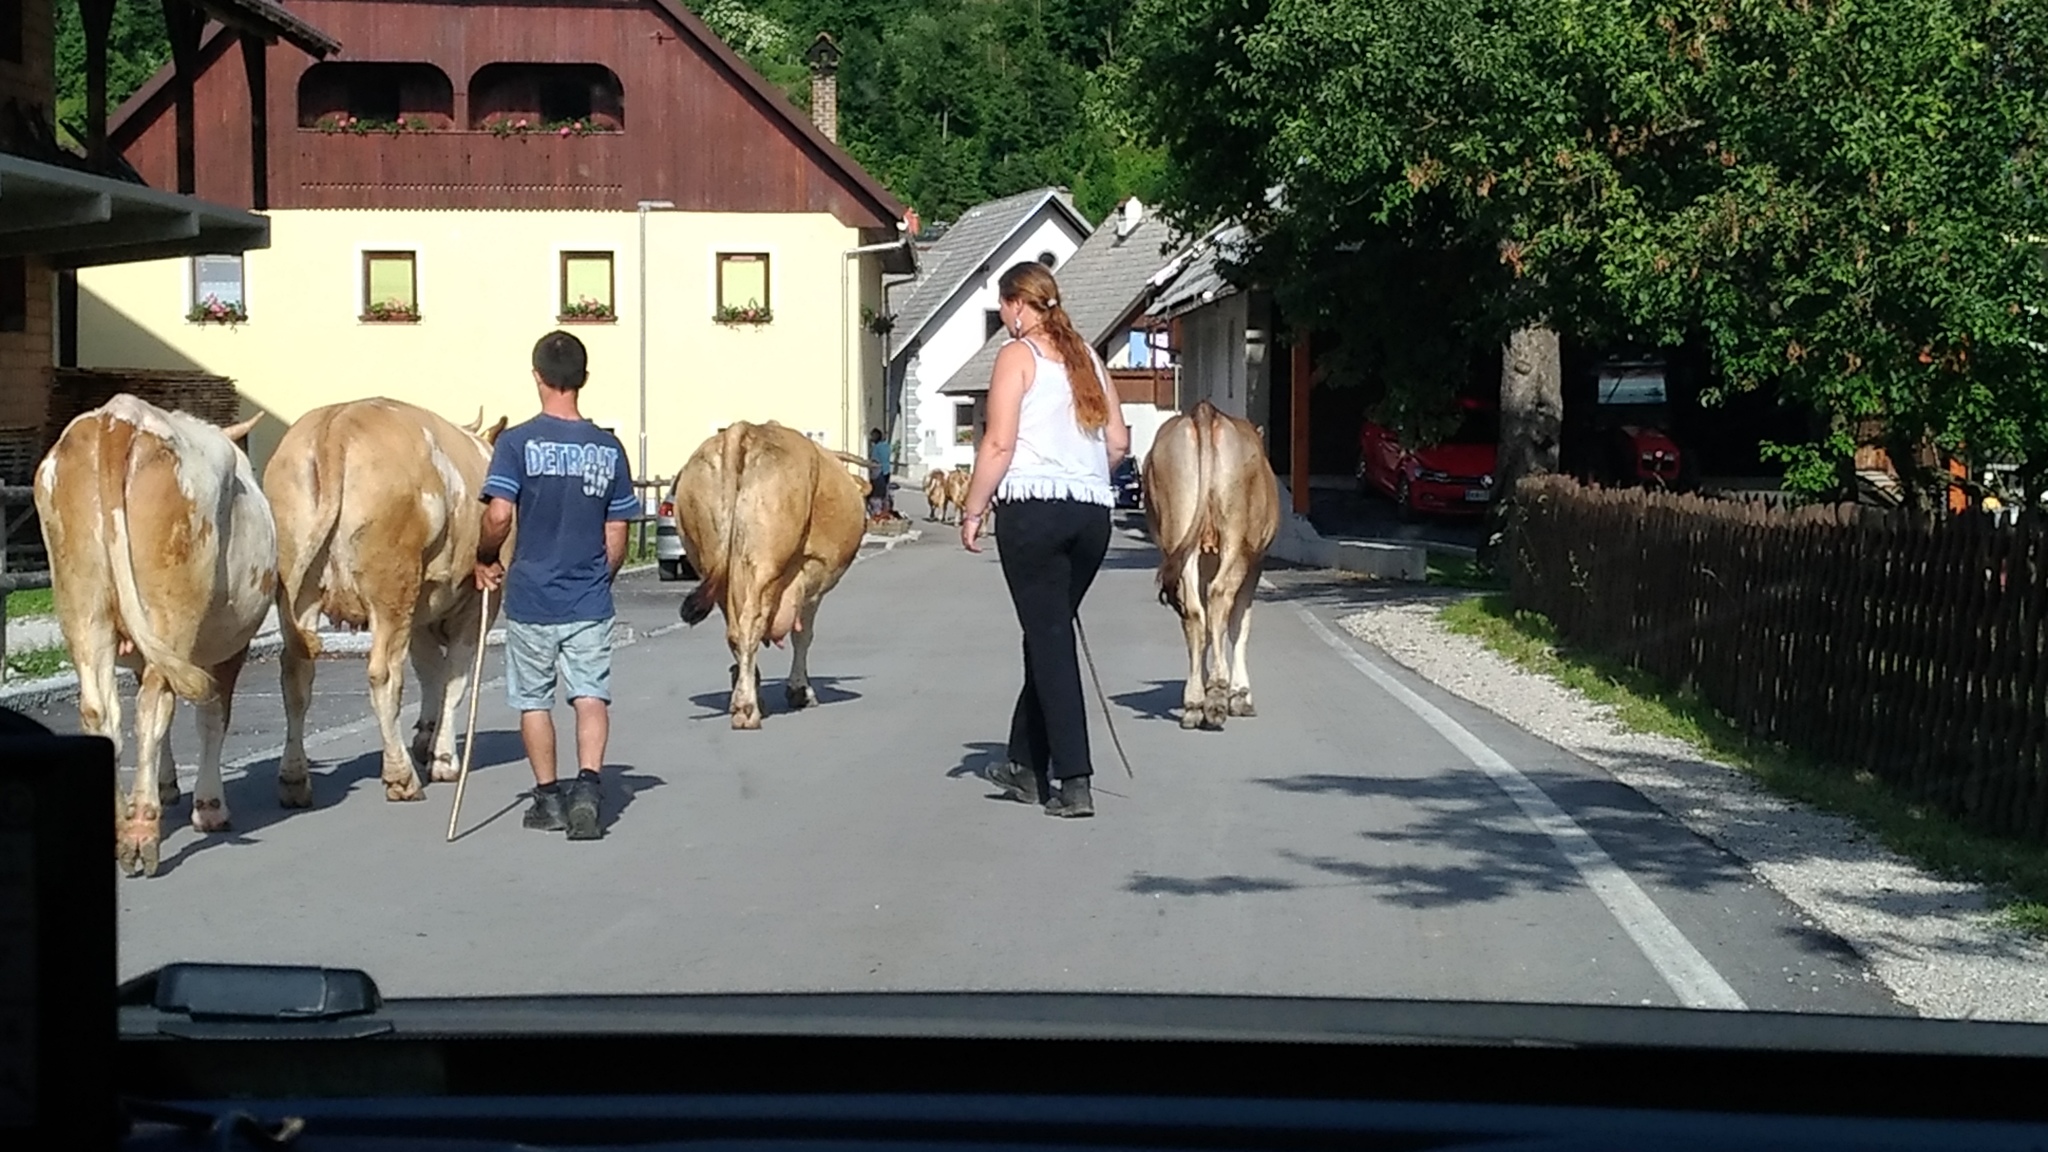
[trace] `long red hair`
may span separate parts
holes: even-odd
[[[1044,314],[1043,331],[1066,370],[1071,385],[1076,418],[1081,428],[1090,432],[1105,428],[1108,422],[1108,401],[1092,350],[1078,333],[1060,301],[1058,287],[1049,269],[1035,260],[1016,263],[1002,274],[997,288],[1002,301],[1027,303]]]

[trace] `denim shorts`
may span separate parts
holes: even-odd
[[[511,709],[522,712],[551,710],[555,701],[558,664],[568,700],[590,697],[610,703],[608,688],[611,660],[613,619],[552,624],[535,624],[506,620],[504,645],[507,698]]]

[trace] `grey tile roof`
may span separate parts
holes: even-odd
[[[1058,198],[1071,210],[1064,189],[1047,186],[976,205],[962,214],[931,247],[918,251],[920,274],[910,294],[899,311],[891,335],[890,356],[895,356],[922,332],[938,315],[948,300],[957,292],[1016,230],[1050,199]]]
[[[1110,216],[1055,273],[1062,304],[1081,334],[1098,348],[1146,293],[1148,280],[1164,268],[1185,245],[1165,221],[1146,210],[1126,237],[1117,234],[1121,208]],[[1008,337],[1000,330],[940,388],[941,394],[974,394],[986,391],[997,353]]]
[[[1240,288],[1225,278],[1218,264],[1220,257],[1239,255],[1247,233],[1241,225],[1232,225],[1220,231],[1199,246],[1199,250],[1183,271],[1172,281],[1147,310],[1148,317],[1170,318],[1237,292]]]

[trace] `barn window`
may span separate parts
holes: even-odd
[[[772,316],[772,310],[769,255],[765,253],[744,253],[722,252],[717,254],[717,318],[726,321]]]
[[[974,444],[975,418],[975,405],[972,400],[956,402],[954,424],[954,442],[956,446],[967,446]]]
[[[417,284],[416,253],[409,251],[370,251],[363,254],[363,320],[375,322],[406,322],[419,320]]]
[[[984,340],[991,338],[1003,329],[1003,324],[999,310],[987,308],[984,312]]]
[[[448,75],[429,63],[324,61],[310,66],[298,82],[298,126],[334,132],[405,129],[434,130],[454,128],[454,95]]]
[[[616,320],[613,253],[600,251],[562,252],[560,259],[560,293],[558,317],[563,320]]]
[[[475,73],[469,84],[471,129],[516,130],[523,120],[529,129],[551,130],[580,125],[582,131],[620,131],[624,128],[623,91],[618,75],[605,65],[572,63],[501,63],[486,64]]]
[[[247,315],[243,258],[238,254],[196,256],[191,259],[191,301],[194,312],[218,306],[243,316]]]
[[[28,277],[27,261],[24,257],[0,257],[0,332],[25,332],[27,328]]]

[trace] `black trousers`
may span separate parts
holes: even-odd
[[[1008,746],[1008,759],[1040,775],[1057,779],[1093,775],[1084,694],[1077,653],[1074,621],[1082,600],[1100,568],[1108,548],[1111,524],[1109,507],[1070,500],[1004,501],[996,521],[999,559],[1023,632],[1025,681],[1014,711]]]

